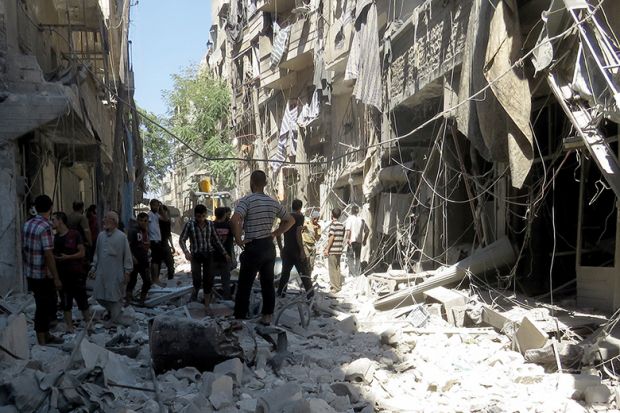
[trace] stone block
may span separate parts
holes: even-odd
[[[275,388],[271,391],[262,395],[257,402],[256,413],[280,413],[291,409],[294,403],[302,399],[302,389],[298,384],[292,383],[287,383]]]
[[[608,404],[611,397],[611,392],[609,388],[604,384],[598,384],[596,385],[587,387],[584,392],[585,401],[588,405],[597,404]]]
[[[345,382],[338,382],[336,383],[332,383],[330,387],[334,393],[338,396],[348,396],[351,403],[357,403],[361,398],[361,393],[356,387],[349,383]]]
[[[224,407],[231,405],[233,401],[233,380],[229,375],[223,375],[218,377],[212,382],[211,387],[211,391],[209,399],[214,408],[218,410]]]
[[[301,400],[295,403],[295,404],[292,408],[291,413],[336,413],[336,410],[329,405],[325,400],[313,398],[314,399]]]
[[[337,321],[336,326],[337,329],[346,334],[352,334],[357,332],[358,323],[355,315],[342,314],[336,317]]]
[[[372,381],[374,376],[375,366],[373,361],[367,358],[361,358],[356,360],[349,364],[345,371],[345,380],[352,382],[363,383],[368,384]]]
[[[442,287],[438,287],[428,290],[423,293],[428,303],[429,302],[436,302],[442,304],[444,311],[442,315],[447,321],[453,325],[455,325],[455,321],[452,310],[455,307],[464,306],[467,302],[468,298],[458,292]]]
[[[547,342],[548,338],[547,333],[526,315],[522,320],[520,325],[516,332],[515,338],[519,349],[523,355],[527,350],[543,348]]]
[[[225,361],[215,366],[213,372],[217,374],[228,375],[234,380],[237,385],[241,384],[243,376],[244,365],[239,358],[234,358]]]

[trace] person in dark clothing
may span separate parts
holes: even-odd
[[[292,211],[291,215],[294,219],[294,223],[292,227],[284,233],[284,245],[282,245],[282,240],[279,236],[277,240],[282,260],[282,271],[277,292],[277,297],[284,297],[290,277],[290,272],[294,266],[297,270],[310,299],[312,292],[312,284],[306,270],[307,268],[306,257],[303,245],[302,234],[305,218],[301,211],[303,205],[301,200],[295,199],[292,203]]]
[[[88,262],[92,262],[93,257],[96,246],[96,241],[99,233],[99,229],[97,215],[97,208],[95,204],[90,205],[86,211],[86,215],[90,231],[92,243],[91,248],[87,249]]]
[[[230,257],[233,257],[233,239],[231,227],[229,221],[226,220],[226,207],[218,207],[215,211],[215,219],[214,224],[215,230],[222,244]],[[221,279],[223,291],[223,296],[226,300],[231,298],[230,278],[231,265],[230,263],[223,254],[216,250],[213,256],[213,271],[214,277],[219,275]]]
[[[137,215],[137,226],[130,229],[128,239],[134,265],[133,270],[130,274],[130,278],[126,288],[126,302],[129,303],[133,297],[133,292],[136,285],[139,274],[143,283],[142,285],[139,303],[143,304],[151,285],[151,280],[149,270],[149,261],[148,254],[150,246],[148,231],[148,226],[149,218],[147,214],[143,212]]]
[[[231,218],[231,226],[236,244],[244,250],[239,259],[240,263],[239,280],[235,297],[234,315],[236,319],[244,319],[248,317],[252,287],[257,274],[260,273],[260,277],[262,300],[262,315],[260,323],[267,325],[271,323],[275,305],[274,268],[276,253],[273,239],[283,234],[294,224],[294,220],[282,205],[264,193],[267,182],[266,174],[260,170],[256,170],[250,176],[250,186],[252,193],[240,199]],[[281,219],[277,230],[272,229],[277,218]]]
[[[186,223],[180,236],[179,244],[184,253],[187,260],[190,261],[194,288],[191,298],[193,301],[197,300],[197,295],[202,284],[204,291],[204,302],[205,308],[208,312],[211,298],[213,283],[212,261],[215,250],[219,251],[227,261],[230,261],[230,257],[217,235],[213,222],[206,219],[207,211],[206,206],[199,204],[194,209],[194,218]],[[186,244],[189,238],[190,244],[189,250]]]
[[[85,322],[90,321],[90,314],[86,290],[85,251],[85,246],[81,234],[76,230],[67,227],[68,217],[64,212],[55,212],[52,216],[52,225],[56,232],[54,239],[54,254],[57,268],[62,285],[61,296],[62,308],[68,333],[74,331],[72,316],[73,300],[75,300],[79,309],[82,313]]]
[[[163,254],[163,262],[165,263],[167,270],[167,276],[168,280],[173,280],[175,272],[174,265],[174,259],[173,255],[175,251],[172,239],[171,224],[168,207],[162,203],[158,212],[162,218],[159,221]]]

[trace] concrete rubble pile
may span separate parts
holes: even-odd
[[[277,326],[261,326],[253,322],[235,323],[228,315],[232,302],[223,301],[215,306],[223,316],[200,316],[198,306],[187,302],[188,297],[176,297],[154,308],[125,307],[125,327],[107,328],[101,319],[102,309],[94,304],[95,316],[88,335],[82,321],[75,334],[64,334],[65,345],[38,347],[31,324],[35,305],[29,295],[10,295],[0,302],[3,314],[0,318],[0,412],[87,411],[122,412],[365,412],[533,412],[570,412],[607,411],[616,407],[620,389],[589,367],[578,370],[568,365],[570,360],[585,360],[590,353],[585,345],[561,343],[563,372],[558,372],[554,349],[560,344],[549,338],[541,319],[550,315],[535,309],[504,317],[522,317],[519,323],[506,322],[501,332],[491,326],[485,305],[469,292],[438,287],[425,292],[422,302],[381,311],[375,309],[372,277],[347,278],[342,293],[337,296],[320,292],[312,305],[308,328],[302,328],[298,306],[280,302],[275,312],[280,312]],[[326,291],[328,277],[323,268],[318,268],[320,291]],[[189,275],[178,275],[181,285],[190,283]],[[55,329],[63,331],[62,322]]]

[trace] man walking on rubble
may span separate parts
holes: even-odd
[[[163,261],[166,265],[167,271],[167,280],[173,280],[175,271],[174,268],[174,259],[173,255],[175,251],[172,239],[170,216],[168,206],[161,204],[159,211],[161,219],[159,221],[161,237],[163,257]]]
[[[160,220],[165,220],[168,218],[161,215],[160,210],[161,202],[156,199],[151,199],[150,204],[150,210],[148,214],[149,219],[148,224],[148,231],[151,253],[151,267],[150,265],[152,284],[159,284],[160,268],[165,253],[162,238],[160,226]]]
[[[62,308],[65,322],[68,332],[73,332],[74,329],[72,315],[73,302],[74,298],[80,311],[81,311],[85,323],[89,323],[90,317],[88,298],[86,291],[85,247],[80,233],[76,230],[68,228],[67,224],[68,218],[64,212],[55,212],[52,216],[52,224],[56,232],[54,239],[54,254],[60,279],[62,283],[61,298]]]
[[[310,219],[305,222],[302,231],[302,236],[306,258],[306,271],[308,276],[311,277],[313,272],[314,264],[316,256],[316,242],[321,238],[321,228],[319,224],[320,212],[317,210],[313,210],[310,216]]]
[[[133,269],[133,261],[127,237],[118,227],[119,218],[116,212],[111,211],[105,214],[103,221],[103,231],[99,234],[90,273],[95,275],[94,298],[108,311],[111,323],[119,323],[122,310],[122,301],[126,291],[125,287],[129,280],[130,275]]]
[[[137,215],[137,225],[129,230],[128,240],[132,256],[133,267],[126,290],[126,303],[130,303],[133,298],[133,292],[136,285],[138,274],[142,280],[142,284],[139,303],[143,305],[151,285],[148,254],[150,246],[150,242],[148,236],[148,222],[149,218],[147,213],[142,212]]]
[[[342,285],[342,275],[340,269],[340,261],[343,250],[345,227],[339,220],[341,213],[341,208],[334,208],[332,211],[332,220],[329,227],[329,236],[327,245],[324,251],[324,255],[328,258],[328,268],[330,281],[331,291],[335,293],[340,292]]]
[[[364,220],[358,216],[359,212],[359,208],[357,205],[353,205],[351,209],[351,214],[345,222],[345,241],[348,247],[351,251],[351,257],[348,264],[349,268],[349,274],[353,276],[357,276],[361,275],[360,261],[361,257],[361,249],[363,245],[365,245],[369,234],[369,230]]]
[[[237,245],[244,249],[240,257],[240,267],[239,280],[235,300],[234,316],[238,319],[244,319],[248,316],[251,291],[256,274],[260,272],[260,277],[262,300],[262,311],[261,324],[270,324],[275,305],[274,274],[274,268],[276,253],[273,238],[281,235],[294,224],[294,219],[277,201],[264,193],[267,182],[266,174],[260,170],[256,170],[251,174],[250,181],[251,194],[240,199],[231,219],[231,225]],[[280,224],[276,230],[272,231],[276,218],[280,218]],[[242,226],[244,235],[242,240]]]
[[[287,286],[293,266],[296,268],[301,278],[303,285],[310,299],[312,295],[312,283],[309,275],[307,272],[307,259],[303,244],[302,233],[304,222],[304,217],[301,211],[303,205],[301,200],[295,199],[292,203],[292,211],[291,215],[294,219],[294,225],[284,233],[284,245],[283,247],[281,237],[276,238],[282,259],[282,271],[277,292],[277,297],[285,297]]]
[[[23,262],[23,269],[24,275],[27,279],[29,288],[33,293],[36,307],[34,318],[34,326],[38,344],[42,345],[63,342],[49,333],[51,319],[55,318],[56,310],[56,289],[60,289],[62,285],[57,270],[53,253],[54,241],[52,226],[49,219],[53,203],[48,195],[40,195],[35,200],[36,215],[24,224],[22,234]]]
[[[184,253],[186,258],[191,264],[191,268],[193,283],[192,301],[197,300],[199,290],[202,284],[204,291],[204,301],[205,309],[209,310],[214,279],[213,268],[212,269],[214,252],[216,249],[221,254],[227,262],[231,262],[229,254],[220,241],[213,222],[206,219],[207,213],[207,209],[205,205],[199,204],[194,209],[194,218],[186,223],[180,236],[179,242],[180,246]],[[190,242],[190,250],[186,245],[188,238]]]

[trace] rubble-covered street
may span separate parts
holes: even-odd
[[[268,328],[250,320],[239,324],[230,317],[232,302],[224,300],[212,306],[213,315],[205,315],[203,304],[188,302],[188,264],[181,263],[177,277],[164,288],[152,288],[145,307],[126,306],[123,315],[123,326],[109,328],[101,317],[104,309],[97,305],[88,335],[81,320],[75,334],[64,334],[64,345],[38,346],[30,324],[35,310],[31,296],[11,293],[0,302],[0,350],[0,412],[88,411],[121,412],[393,412],[565,412],[614,411],[620,389],[607,379],[602,380],[591,346],[579,344],[576,334],[560,348],[556,339],[547,339],[546,325],[566,336],[572,331],[561,320],[585,318],[580,325],[594,327],[605,319],[557,310],[558,318],[550,317],[550,306],[524,307],[515,305],[511,311],[500,312],[502,297],[471,294],[474,289],[451,290],[440,287],[428,292],[423,302],[385,311],[375,310],[377,282],[370,277],[347,278],[341,294],[324,293],[327,282],[325,268],[317,268],[319,291],[310,308],[299,300],[298,289],[292,288],[286,299],[280,299],[276,311],[279,316],[276,325]],[[488,312],[493,308],[507,320],[501,332],[490,325]],[[522,355],[516,348],[527,345],[530,351]],[[62,333],[66,326],[60,321],[54,331]],[[212,361],[211,371],[197,369]],[[527,331],[526,320],[537,327]],[[151,307],[149,301],[161,303]]]

